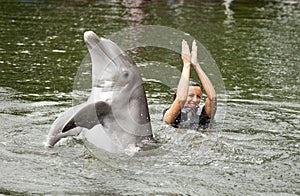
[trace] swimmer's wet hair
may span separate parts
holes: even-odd
[[[201,89],[201,87],[200,83],[196,82],[192,80],[189,81],[189,86],[199,86]]]

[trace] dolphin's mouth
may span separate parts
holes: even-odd
[[[102,89],[104,91],[118,91],[125,86],[119,84],[115,81],[111,80],[97,80],[94,85],[93,88],[96,87],[94,88]]]

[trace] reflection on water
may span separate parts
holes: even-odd
[[[171,194],[197,195],[201,193],[214,194],[299,194],[299,143],[300,117],[299,88],[300,38],[299,34],[300,20],[300,3],[296,0],[283,0],[249,1],[235,0],[213,1],[196,1],[192,0],[180,1],[69,1],[2,1],[0,7],[0,24],[1,28],[0,61],[1,72],[0,83],[0,141],[1,167],[0,194],[43,194],[47,193],[66,194],[115,194],[119,195],[148,194],[166,195]],[[165,25],[188,33],[197,39],[210,51],[221,71],[227,92],[227,109],[224,124],[215,124],[213,132],[205,133],[171,128],[161,122],[162,110],[170,104],[172,89],[154,79],[145,81],[153,129],[160,146],[134,157],[106,155],[96,157],[85,148],[81,138],[69,138],[54,148],[45,148],[43,144],[51,124],[58,115],[72,105],[72,96],[73,84],[78,68],[87,52],[82,36],[84,31],[92,30],[101,35],[106,36],[125,28],[140,25]],[[144,70],[145,78],[151,75],[152,62],[159,62],[180,70],[181,66],[180,56],[176,53],[153,47],[144,47],[128,52]]]
[[[224,0],[223,4],[225,8],[224,13],[226,15],[226,19],[224,20],[224,24],[227,25],[229,25],[234,22],[234,16],[233,18],[234,13],[231,9],[230,7],[233,1],[234,0]]]

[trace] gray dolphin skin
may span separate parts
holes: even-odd
[[[135,64],[117,45],[110,40],[98,37],[95,33],[91,31],[84,32],[84,39],[87,45],[91,57],[92,65],[92,90],[88,101],[69,109],[56,119],[52,125],[49,132],[47,142],[47,146],[54,146],[60,139],[68,136],[77,135],[83,131],[86,140],[97,147],[113,153],[121,152],[128,147],[137,146],[145,141],[152,140],[153,138],[148,106],[142,80]]]

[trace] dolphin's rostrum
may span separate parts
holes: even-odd
[[[85,133],[86,139],[97,147],[110,152],[121,152],[129,146],[137,145],[144,140],[153,139],[147,102],[142,80],[135,64],[116,44],[109,40],[98,37],[92,30],[84,33],[84,39],[88,47],[92,63],[92,90],[88,101],[79,105],[69,109],[56,119],[52,125],[48,136],[47,145],[52,146],[56,144],[61,138],[71,135],[76,135],[80,133],[83,128],[88,129]]]

